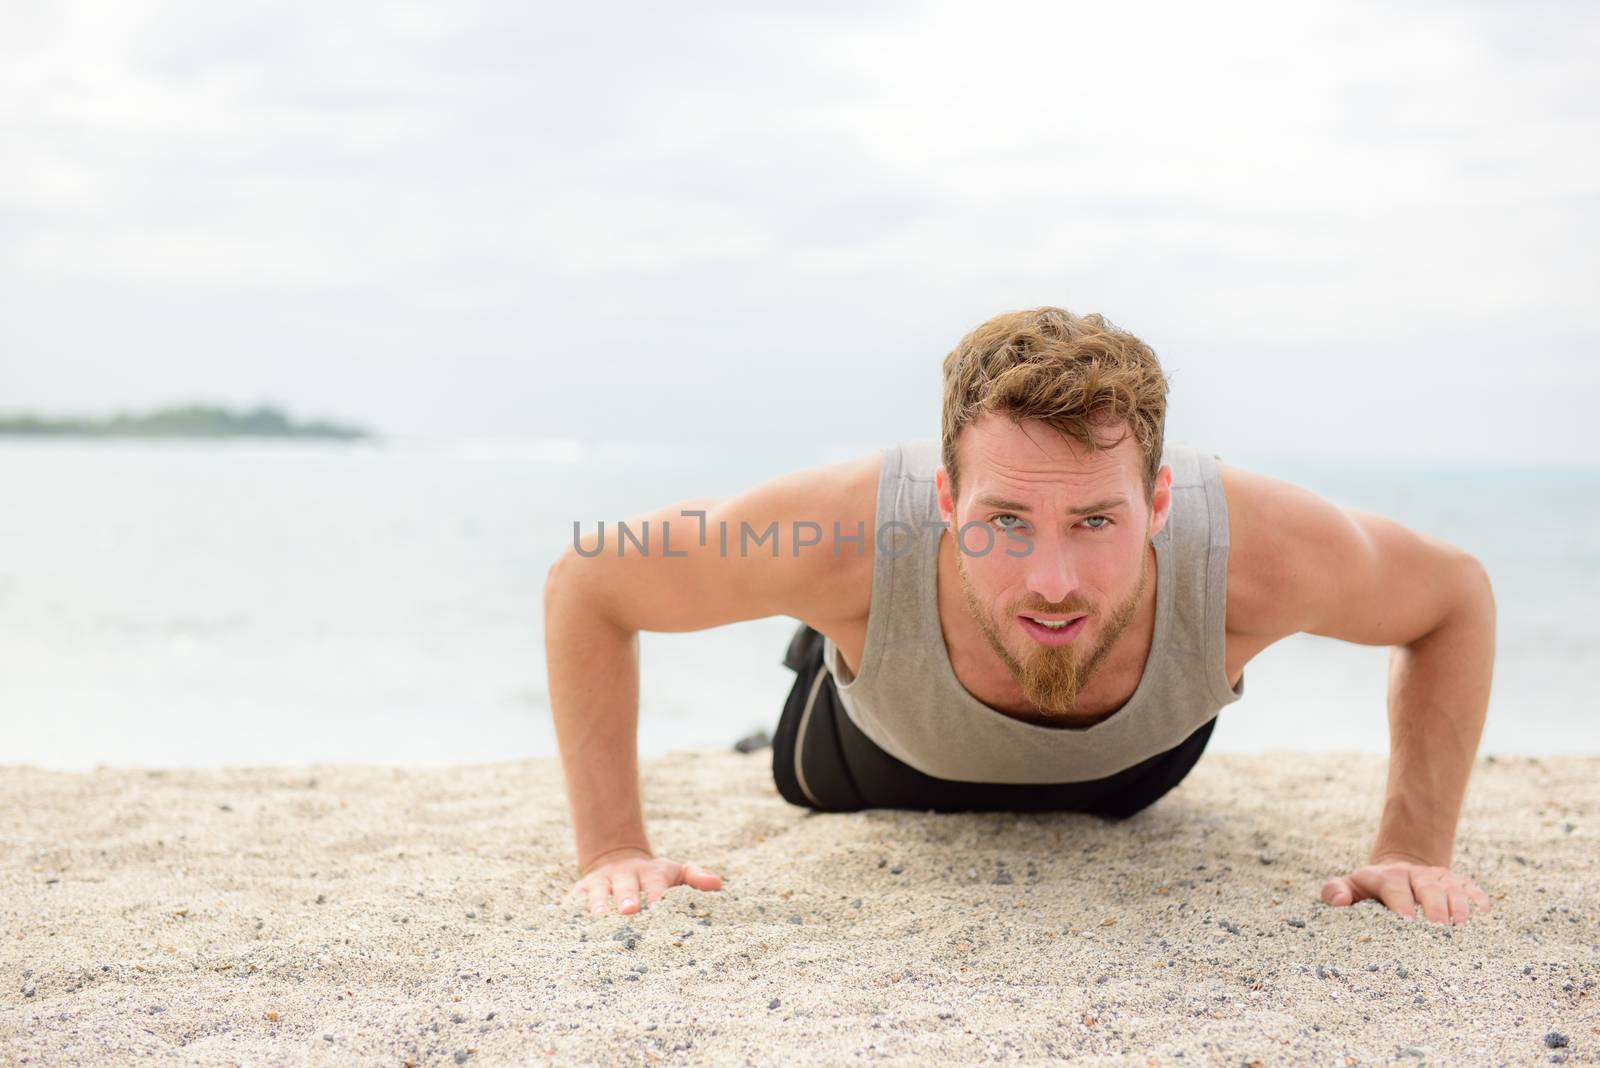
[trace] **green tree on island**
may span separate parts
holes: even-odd
[[[374,436],[367,429],[324,421],[296,422],[275,407],[262,406],[238,413],[218,406],[188,405],[160,409],[144,415],[120,413],[108,419],[44,418],[28,414],[0,415],[0,435],[31,436],[198,438],[227,437],[352,439],[366,439]]]

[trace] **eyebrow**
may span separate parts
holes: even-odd
[[[998,508],[1025,514],[1031,510],[1027,504],[992,495],[985,494],[976,497],[976,503],[984,507]],[[1126,505],[1126,497],[1118,496],[1089,504],[1075,507],[1068,510],[1068,514],[1079,515],[1109,511]]]

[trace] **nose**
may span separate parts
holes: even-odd
[[[1054,538],[1035,538],[1033,549],[1029,559],[1026,584],[1029,591],[1052,605],[1065,602],[1078,586],[1076,570],[1067,547]]]

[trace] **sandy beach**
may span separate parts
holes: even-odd
[[[1385,760],[1371,755],[1209,755],[1174,793],[1126,824],[1060,814],[806,813],[773,791],[769,751],[680,753],[642,763],[647,816],[658,853],[703,864],[725,878],[720,894],[675,888],[659,906],[632,917],[594,917],[561,899],[576,874],[558,762],[548,759],[421,770],[363,766],[65,773],[12,765],[0,769],[0,1062],[8,1064],[601,1064],[1074,1063],[1115,1065],[1272,1064],[1520,1064],[1600,1061],[1600,758],[1480,757],[1464,811],[1455,864],[1495,899],[1494,909],[1456,928],[1402,920],[1373,901],[1338,910],[1320,904],[1320,884],[1364,860],[1380,805]]]

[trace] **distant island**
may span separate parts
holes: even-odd
[[[295,422],[280,410],[266,406],[238,412],[215,406],[191,405],[160,409],[144,415],[118,414],[108,419],[51,419],[28,415],[0,415],[0,435],[36,437],[201,438],[304,438],[350,440],[372,438],[373,434],[362,428],[321,421]]]

